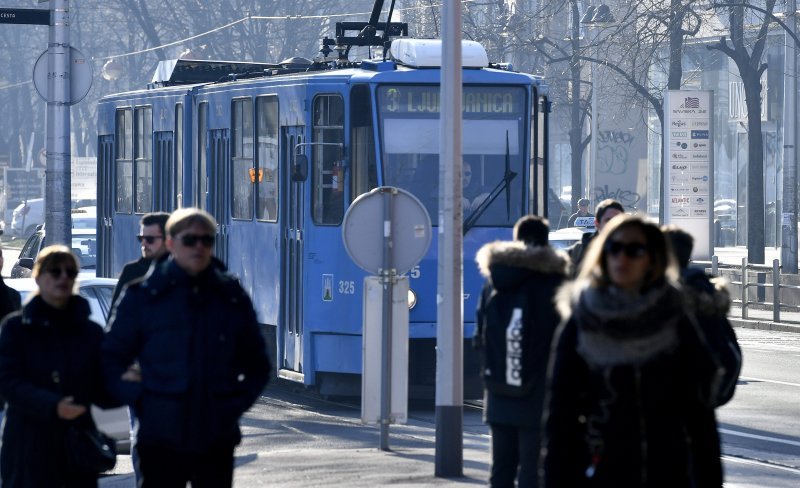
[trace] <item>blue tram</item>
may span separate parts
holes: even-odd
[[[360,394],[363,271],[348,259],[341,237],[341,223],[348,205],[360,195],[382,184],[409,189],[424,203],[436,226],[438,207],[440,41],[403,39],[393,40],[388,57],[357,62],[316,62],[296,57],[279,64],[240,63],[181,60],[162,62],[151,86],[143,90],[107,96],[100,101],[98,120],[98,203],[99,243],[98,276],[116,277],[124,264],[140,253],[135,239],[141,214],[156,210],[170,211],[181,206],[199,206],[214,215],[219,224],[215,253],[249,292],[266,332],[280,376],[318,389],[323,394]],[[464,329],[465,351],[474,332],[474,312],[482,282],[472,258],[480,246],[489,241],[510,238],[514,222],[525,213],[546,214],[548,100],[543,80],[489,64],[480,44],[464,41],[463,99],[464,209]],[[410,380],[412,396],[433,396],[435,365],[437,243],[435,232],[426,258],[408,274],[415,302],[410,312]],[[466,353],[465,393],[470,396],[480,392],[475,356]]]

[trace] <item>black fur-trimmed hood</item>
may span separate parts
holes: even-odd
[[[522,268],[541,273],[567,275],[569,271],[570,261],[566,253],[548,246],[530,246],[518,241],[496,241],[485,245],[478,251],[476,258],[481,274],[486,278],[490,277],[492,266],[499,265],[518,268]]]
[[[519,241],[497,241],[484,245],[475,256],[481,275],[490,280],[495,289],[508,289],[517,287],[529,277],[531,273],[552,274],[562,276],[568,276],[570,269],[570,260],[566,253],[548,246],[531,246]]]
[[[684,289],[686,302],[699,317],[726,317],[730,307],[730,293],[727,287],[727,282],[724,278],[708,276],[704,270],[690,268],[681,272],[681,279],[684,284]]]

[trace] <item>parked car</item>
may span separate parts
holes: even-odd
[[[595,227],[567,227],[569,228],[560,229],[549,233],[549,244],[556,249],[565,249],[580,241],[585,233],[591,233],[595,231]]]
[[[7,234],[17,237],[28,237],[34,233],[44,222],[44,198],[37,198],[28,200],[19,204],[12,212],[12,218],[10,226],[6,225],[2,230]],[[87,221],[86,219],[81,219],[81,215],[88,217],[90,216],[96,219],[96,199],[72,199],[71,204],[72,220]],[[74,221],[72,227],[78,227]],[[92,223],[91,227],[96,227],[96,223]],[[81,224],[82,227],[87,224]]]
[[[43,224],[44,220],[44,198],[31,199],[21,203],[13,210],[11,224],[8,234],[17,237],[28,237],[36,231],[37,227]]]
[[[111,309],[113,292],[118,280],[116,279],[79,276],[78,284],[80,295],[88,301],[91,309],[90,319],[105,327]],[[92,406],[92,414],[99,429],[116,440],[119,452],[130,452],[130,424],[127,407],[104,410]],[[23,302],[38,288],[33,278],[21,278],[19,279],[6,279],[4,283],[20,292]]]
[[[78,256],[81,267],[81,275],[93,276],[96,272],[97,247],[96,224],[89,228],[79,228],[74,225],[78,220],[74,219],[73,223],[71,249]],[[31,235],[23,246],[18,259],[13,266],[10,273],[10,278],[26,278],[31,276],[33,265],[40,250],[47,246],[45,229],[42,227]],[[92,217],[84,217],[92,222],[96,222]]]

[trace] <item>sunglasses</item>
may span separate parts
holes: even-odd
[[[644,244],[636,242],[626,244],[615,241],[608,241],[604,248],[609,255],[616,256],[623,252],[628,258],[636,258],[644,256],[647,252],[646,246]]]
[[[199,241],[204,247],[209,248],[213,246],[215,241],[215,236],[206,234],[205,235],[189,234],[185,234],[179,238],[182,244],[187,247],[194,247]]]
[[[152,236],[136,235],[137,238],[140,243],[145,242],[148,244],[153,244],[156,240],[157,239],[163,239],[163,236]]]
[[[78,270],[71,268],[50,268],[45,270],[45,272],[51,275],[55,279],[59,279],[62,275],[66,275],[70,279],[75,279],[78,274]]]

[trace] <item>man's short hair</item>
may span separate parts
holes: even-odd
[[[621,213],[625,213],[625,209],[621,203],[613,199],[605,199],[598,204],[595,210],[595,218],[596,222],[602,221],[603,215],[608,209],[615,209],[621,212]]]
[[[526,215],[519,219],[515,224],[513,231],[514,240],[521,241],[528,245],[543,246],[548,244],[549,228],[549,224],[548,220],[542,217],[534,215]]]
[[[143,216],[140,221],[141,226],[145,227],[146,226],[157,225],[161,231],[163,235],[166,235],[165,230],[166,224],[171,214],[164,212],[154,212],[152,213],[148,213]]]
[[[664,234],[665,234],[671,245],[679,266],[682,269],[688,267],[694,243],[693,236],[676,225],[672,224],[661,227]]]
[[[166,223],[166,231],[171,238],[174,238],[183,231],[195,224],[198,224],[206,229],[207,232],[212,235],[216,233],[217,224],[213,216],[207,212],[198,208],[188,207],[190,208],[182,208],[177,210],[172,213]]]
[[[590,202],[589,200],[585,198],[582,198],[577,201],[578,206],[587,206],[591,203]]]

